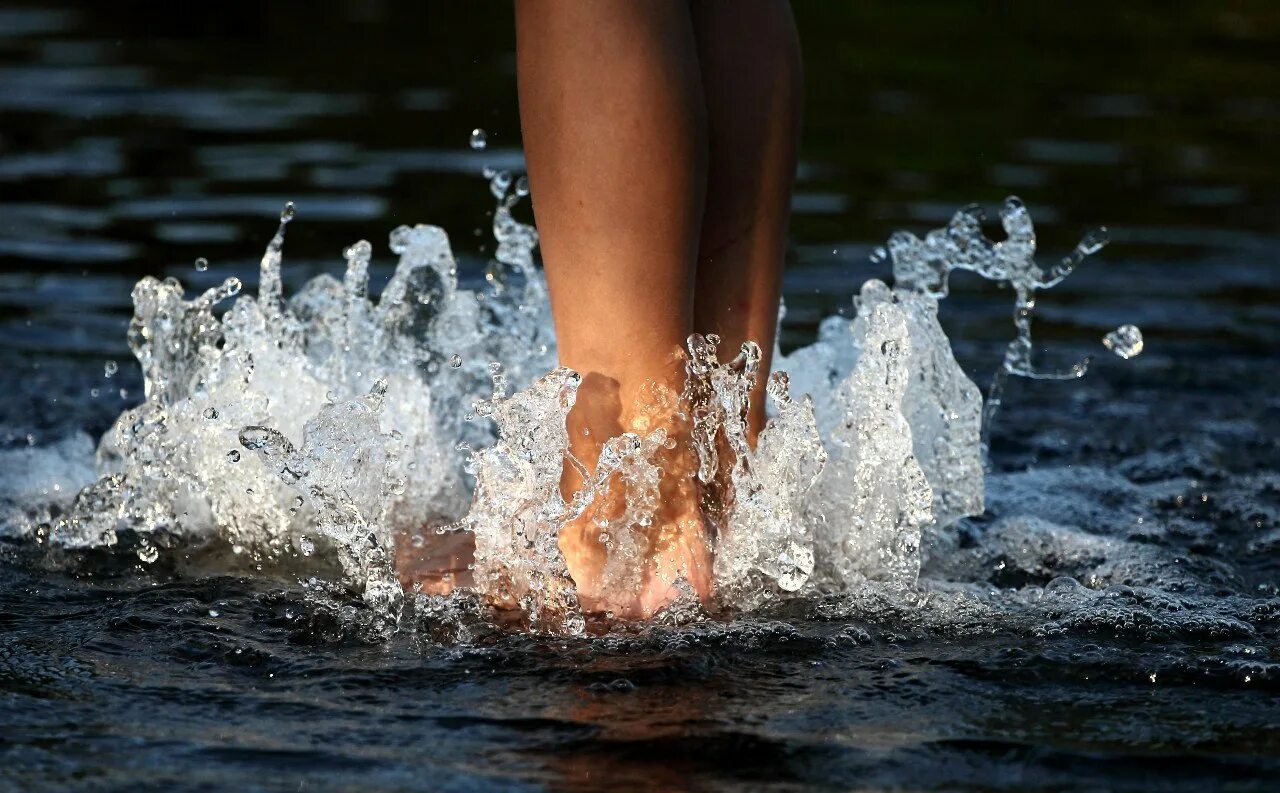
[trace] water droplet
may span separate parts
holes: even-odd
[[[463,361],[460,355],[454,353],[449,360],[449,364],[451,368],[461,368]]]
[[[585,618],[580,614],[570,614],[565,619],[563,623],[563,628],[565,633],[572,636],[577,636],[581,635],[585,632],[586,626]]]
[[[512,175],[507,171],[499,171],[490,179],[490,191],[493,197],[500,200],[504,198],[512,182]]]
[[[1136,325],[1127,324],[1119,327],[1105,336],[1102,341],[1104,346],[1118,356],[1124,359],[1129,359],[1141,354],[1144,348],[1144,341],[1141,331]]]
[[[298,548],[304,557],[308,557],[315,553],[315,546],[313,541],[309,538],[305,536],[301,536],[298,543]]]
[[[888,250],[883,246],[877,246],[872,251],[869,257],[871,262],[878,264],[882,263],[888,259],[889,255]]]
[[[239,451],[233,449],[227,453],[226,457],[230,462],[235,463],[239,462],[241,458],[241,455]]]
[[[801,588],[809,579],[812,574],[814,566],[814,556],[812,550],[792,542],[779,557],[778,562],[779,574],[777,578],[778,586],[785,591],[793,592]]]
[[[219,413],[216,408],[211,406],[205,409],[202,414],[204,418],[210,420],[214,420],[219,417]]]
[[[216,609],[212,608],[208,610],[208,615],[213,618],[216,618],[220,616],[220,612]]]
[[[294,219],[296,212],[296,208],[293,201],[287,201],[282,210],[280,216],[281,223],[288,223]]]
[[[147,564],[155,563],[159,556],[159,550],[154,546],[144,542],[137,550],[137,555],[140,560]]]
[[[118,363],[113,360],[107,360],[104,365],[104,375],[107,379],[113,377],[118,371]]]
[[[1108,229],[1104,226],[1100,226],[1087,232],[1079,242],[1078,247],[1083,254],[1088,255],[1095,254],[1108,244],[1110,240]]]
[[[529,195],[530,190],[528,176],[526,175],[521,175],[517,180],[515,184],[515,191],[516,195],[521,197]]]
[[[208,260],[203,257],[198,257],[194,263],[194,269],[198,272],[203,272],[207,271],[209,264]]]
[[[392,230],[389,236],[389,246],[391,251],[396,254],[403,254],[409,247],[413,232],[407,225],[401,225]]]
[[[487,135],[486,131],[480,128],[476,128],[471,131],[469,142],[471,149],[478,151],[484,150],[487,145]]]

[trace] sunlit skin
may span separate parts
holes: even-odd
[[[626,431],[662,426],[678,442],[662,461],[661,508],[645,532],[648,549],[639,593],[606,593],[597,583],[605,552],[592,516],[621,513],[618,487],[565,527],[559,542],[585,608],[630,617],[647,617],[677,596],[676,581],[683,578],[704,602],[712,596],[711,566],[714,531],[701,509],[687,419],[674,398],[654,401],[653,394],[681,394],[686,376],[682,350],[691,332],[718,334],[730,359],[745,340],[757,341],[764,353],[761,369],[767,373],[773,349],[801,106],[799,47],[789,5],[779,0],[516,0],[517,68],[522,134],[561,362],[584,375],[575,407],[568,417],[570,452],[591,472],[607,439]],[[747,432],[752,442],[764,424],[763,377],[753,393]],[[430,570],[433,552],[402,568],[405,579],[440,589],[449,584],[406,569]],[[567,500],[582,485],[577,468],[567,462],[561,489]]]
[[[589,442],[596,431],[629,432],[647,436],[659,430],[664,432],[671,448],[660,448],[653,462],[660,468],[659,505],[648,527],[631,527],[643,542],[638,591],[615,591],[602,574],[609,557],[601,540],[601,520],[617,520],[625,509],[626,488],[615,474],[608,493],[595,499],[582,515],[568,522],[560,534],[559,545],[577,585],[579,597],[584,609],[626,616],[647,616],[680,595],[674,584],[681,578],[700,596],[711,593],[711,553],[707,524],[698,507],[697,458],[689,442],[687,423],[680,418],[679,391],[654,385],[642,388],[638,397],[626,410],[608,409],[605,416],[595,416],[590,409],[571,413],[569,421],[571,439],[576,428],[582,440],[570,442],[578,452],[600,454],[599,445]],[[584,484],[576,466],[566,467],[561,490],[570,495]]]

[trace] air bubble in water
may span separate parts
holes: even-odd
[[[111,378],[117,373],[119,368],[118,363],[114,360],[107,360],[104,365],[104,376],[107,378]]]
[[[476,128],[471,131],[469,142],[471,149],[478,151],[484,150],[487,145],[487,133],[482,128]]]
[[[207,271],[209,264],[208,260],[203,257],[198,257],[194,263],[194,269],[198,272],[203,272]]]
[[[456,369],[461,367],[463,362],[461,356],[457,354],[452,354],[449,360],[449,367]]]
[[[238,463],[241,458],[241,453],[237,450],[232,449],[226,455],[227,460],[233,463]]]
[[[215,420],[219,417],[219,413],[216,408],[212,407],[208,407],[202,412],[203,418],[210,420]]]
[[[1136,325],[1127,324],[1118,327],[1103,338],[1102,342],[1104,346],[1122,359],[1130,359],[1142,353],[1144,348],[1144,341],[1141,331]]]
[[[585,618],[580,614],[575,613],[567,616],[562,623],[562,627],[565,634],[573,636],[577,636],[581,635],[585,632],[586,626]]]

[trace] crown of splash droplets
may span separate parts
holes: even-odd
[[[289,555],[326,555],[340,562],[345,581],[375,608],[391,614],[402,596],[392,565],[394,534],[431,525],[474,532],[476,586],[493,602],[520,605],[538,627],[575,633],[583,627],[574,585],[557,544],[559,532],[602,488],[625,487],[628,512],[607,529],[608,566],[616,586],[629,588],[662,473],[654,458],[667,439],[661,431],[612,439],[583,490],[566,503],[558,489],[568,445],[564,421],[576,398],[578,374],[555,365],[544,278],[532,262],[537,233],[510,215],[526,184],[500,172],[492,175],[496,252],[480,291],[459,288],[455,259],[442,229],[423,225],[393,230],[390,247],[400,261],[376,304],[367,295],[373,247],[363,240],[347,249],[343,281],[321,274],[286,301],[280,272],[284,234],[294,208],[288,206],[262,260],[257,299],[243,296],[219,319],[214,305],[242,291],[235,278],[187,302],[177,281],[145,278],[136,286],[129,340],[146,378],[146,402],[123,414],[99,446],[100,478],[52,528],[51,539],[67,547],[112,545],[125,530],[143,538],[139,559],[154,562],[156,535],[219,535],[260,563]],[[691,337],[687,396],[695,400],[694,441],[704,482],[716,471],[718,440],[732,450],[731,491],[715,551],[716,596],[726,607],[749,608],[788,593],[843,590],[869,579],[910,587],[919,575],[921,528],[983,511],[982,398],[957,364],[936,315],[952,269],[969,269],[1015,287],[1017,333],[992,390],[996,405],[1003,376],[1079,376],[1084,366],[1046,375],[1030,368],[1030,321],[1036,290],[1056,284],[1105,240],[1093,235],[1046,275],[1034,263],[1035,235],[1022,203],[1010,198],[1001,216],[1009,239],[995,244],[981,234],[979,213],[969,208],[923,239],[899,232],[889,242],[897,285],[864,284],[853,321],[832,317],[823,323],[817,343],[781,358],[767,386],[773,416],[752,451],[742,419],[761,355],[749,342],[734,363],[720,363],[715,338]]]

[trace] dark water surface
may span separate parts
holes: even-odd
[[[379,789],[455,790],[626,787],[717,789],[1270,790],[1280,776],[1280,355],[1280,173],[1275,166],[1280,127],[1280,10],[1266,2],[999,4],[918,3],[870,6],[812,1],[795,4],[806,55],[808,107],[787,288],[786,344],[806,342],[821,316],[843,310],[864,278],[886,274],[866,254],[897,227],[925,231],[971,200],[994,206],[1009,192],[1027,200],[1047,253],[1065,252],[1088,226],[1108,224],[1114,244],[1041,302],[1037,337],[1049,361],[1097,352],[1100,335],[1124,321],[1143,327],[1148,352],[1128,363],[1107,356],[1083,382],[1012,385],[995,439],[988,514],[933,536],[921,594],[906,598],[873,591],[722,623],[635,629],[585,641],[506,635],[466,618],[422,616],[388,643],[374,638],[357,603],[304,588],[286,573],[225,576],[212,563],[139,572],[126,554],[59,559],[0,530],[0,788]],[[200,289],[234,273],[253,286],[258,256],[284,199],[298,202],[284,270],[290,285],[338,266],[343,246],[409,221],[444,225],[475,279],[483,269],[490,199],[477,173],[483,164],[520,168],[509,8],[505,3],[346,2],[314,6],[246,4],[0,4],[0,454],[49,445],[82,429],[95,436],[141,394],[125,342],[131,284],[145,274],[171,274]],[[942,314],[962,364],[983,384],[1011,333],[1009,293],[959,278]],[[483,155],[465,145],[473,126],[490,132]]]

